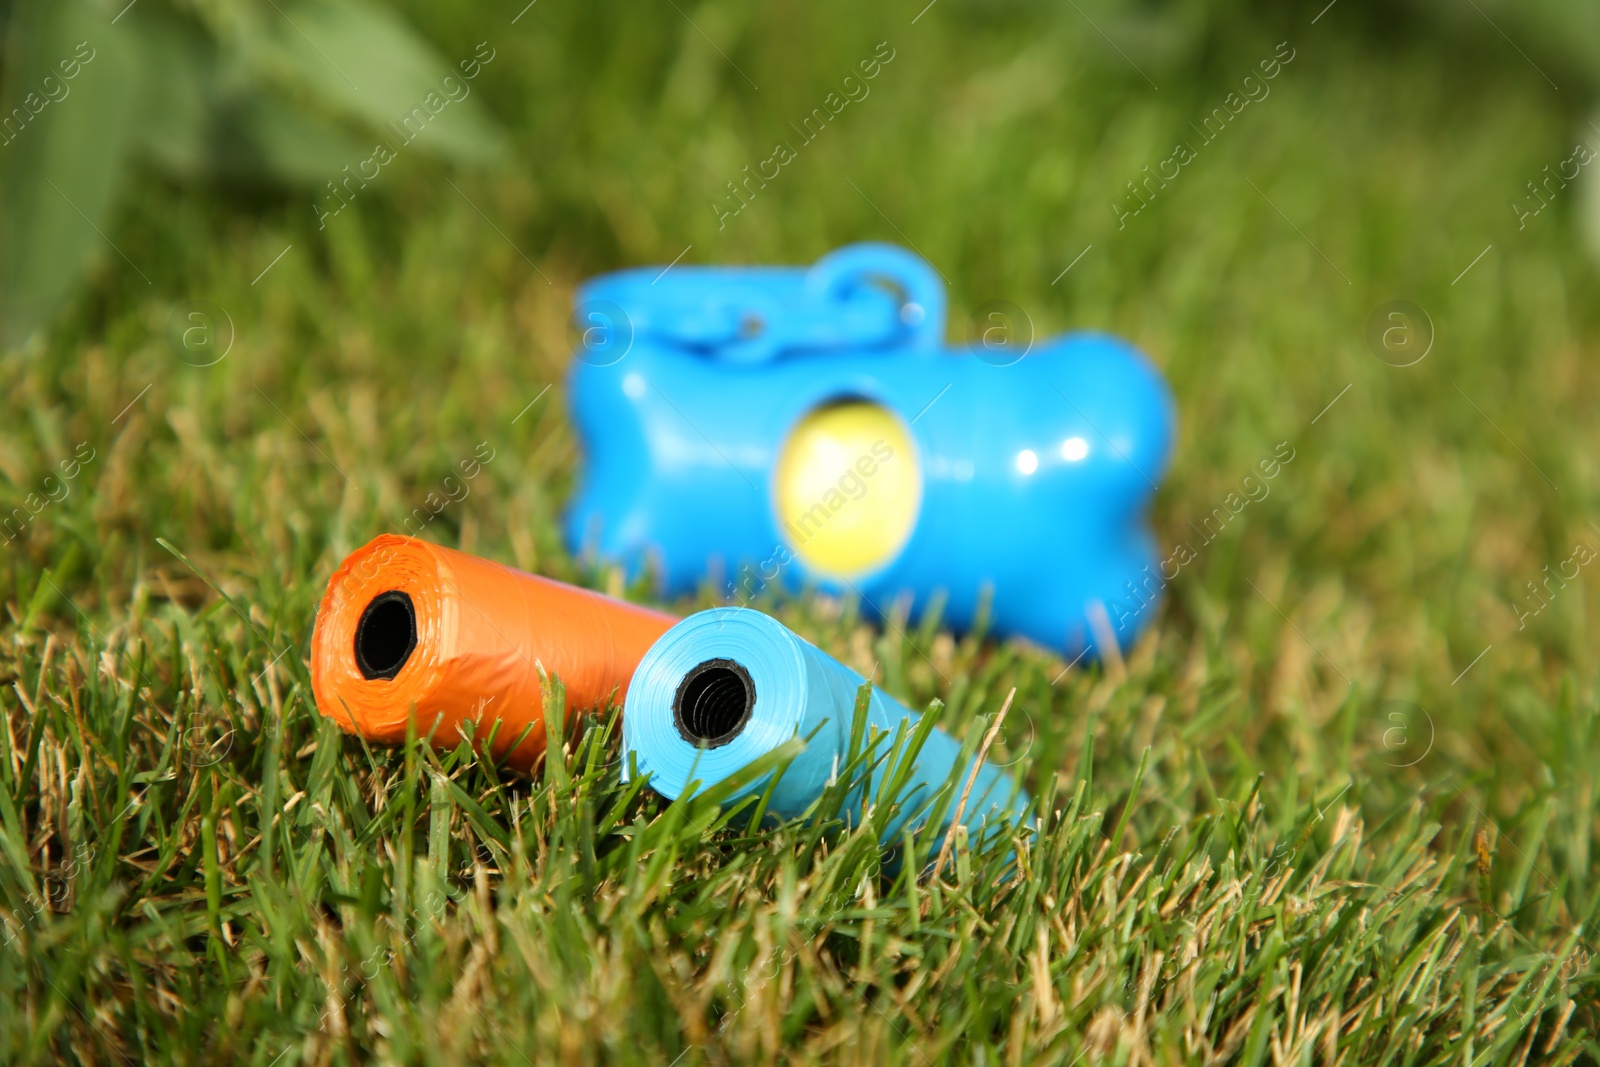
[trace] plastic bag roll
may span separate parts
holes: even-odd
[[[790,818],[804,813],[846,766],[856,699],[864,678],[760,611],[729,607],[699,612],[676,624],[651,647],[638,668],[624,705],[623,742],[641,774],[648,773],[653,789],[674,800],[696,781],[709,788],[796,737],[810,740],[779,778],[767,810]],[[885,844],[892,844],[904,827],[925,823],[926,807],[955,774],[962,747],[952,736],[935,728],[919,752],[913,774],[899,798],[902,810],[883,832]],[[960,820],[977,836],[1017,822],[1028,807],[1028,797],[1001,768],[985,763],[979,767]],[[874,688],[867,713],[867,723],[891,737],[903,721],[908,735],[921,716]],[[956,792],[944,809],[946,823],[952,818],[976,757],[967,758],[955,779]],[[742,786],[728,802],[764,792],[769,776]],[[882,739],[874,754],[887,753],[890,742]],[[859,808],[860,796],[845,799],[845,806]]]
[[[414,538],[384,534],[349,556],[332,576],[316,620],[312,645],[312,679],[317,708],[346,730],[383,744],[403,742],[413,713],[418,733],[448,747],[460,743],[459,726],[474,723],[473,736],[482,741],[499,719],[492,750],[516,766],[528,766],[544,750],[546,740],[539,667],[565,684],[567,714],[622,698],[636,665],[655,639],[677,621],[673,617]]]

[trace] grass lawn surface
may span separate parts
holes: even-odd
[[[0,503],[50,497],[0,553],[0,1055],[9,1062],[328,1064],[358,1063],[1491,1064],[1600,1061],[1597,631],[1600,279],[1581,239],[1591,172],[1534,204],[1527,187],[1590,142],[1585,75],[1521,31],[1346,0],[1331,7],[1004,3],[600,6],[546,1],[405,6],[405,16],[448,58],[495,49],[474,90],[509,138],[499,167],[456,167],[404,151],[342,212],[319,220],[315,190],[134,175],[85,284],[47,330],[0,356]],[[495,457],[423,534],[450,547],[653,603],[650,590],[572,558],[557,529],[580,459],[563,404],[572,287],[599,271],[655,263],[809,263],[836,246],[870,238],[914,247],[949,279],[954,342],[988,301],[1012,301],[1043,335],[1092,327],[1128,336],[1164,370],[1181,412],[1178,445],[1152,519],[1165,551],[1190,546],[1153,630],[1117,660],[1072,666],[1045,651],[809,596],[760,606],[962,738],[984,730],[1015,689],[995,750],[1038,798],[1038,839],[955,856],[935,879],[883,871],[872,831],[818,817],[755,830],[705,802],[672,804],[620,782],[618,719],[608,710],[575,722],[532,776],[501,771],[466,748],[372,750],[319,716],[309,693],[308,647],[317,601],[342,556],[405,518],[484,442]],[[873,55],[879,74],[748,203],[726,190]],[[201,300],[227,312],[232,347],[209,367],[177,358],[168,323]],[[1140,199],[1127,187],[1189,144],[1177,177]],[[1204,119],[1253,92],[1223,127]]]

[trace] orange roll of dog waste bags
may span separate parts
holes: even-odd
[[[653,642],[676,621],[674,617],[411,537],[384,534],[350,555],[332,576],[316,620],[312,645],[312,683],[318,709],[346,730],[380,743],[403,743],[414,707],[418,733],[448,747],[460,743],[459,726],[474,722],[473,737],[485,739],[498,718],[493,755],[503,756],[516,744],[507,762],[525,769],[547,745],[538,665],[565,684],[567,715],[614,700],[620,706],[635,667]]]

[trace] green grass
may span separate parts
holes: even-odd
[[[728,2],[611,13],[543,0],[511,28],[518,5],[410,11],[449,57],[488,37],[502,52],[480,84],[517,148],[498,173],[446,172],[420,156],[387,167],[380,187],[318,232],[308,195],[183,188],[146,175],[107,235],[151,281],[109,250],[53,334],[0,359],[3,503],[17,507],[82,441],[95,455],[0,556],[0,1055],[10,1062],[702,1062],[1467,1064],[1597,1061],[1597,608],[1589,566],[1529,618],[1527,586],[1585,544],[1597,550],[1596,273],[1576,236],[1583,191],[1569,188],[1521,231],[1506,204],[1582,133],[1583,83],[1539,51],[1559,94],[1497,35],[1448,34],[1347,1],[1325,13],[1252,10],[1211,22],[1186,5],[1156,17],[1085,4],[1128,62],[1075,11],[949,1],[862,13],[842,4],[756,12]],[[670,261],[799,263],[860,238],[913,242],[951,281],[953,338],[984,301],[1011,299],[1046,333],[1093,325],[1132,337],[1164,368],[1179,401],[1180,441],[1154,516],[1163,544],[1176,544],[1282,441],[1296,458],[1173,582],[1158,626],[1122,661],[1078,670],[1039,650],[939,632],[936,620],[869,626],[852,606],[805,600],[773,606],[787,624],[967,737],[1017,693],[997,750],[1025,768],[1045,826],[1016,856],[964,851],[934,880],[884,873],[869,834],[818,818],[750,831],[708,803],[671,805],[620,784],[616,719],[588,718],[532,777],[502,773],[465,750],[370,750],[316,715],[305,660],[317,599],[342,555],[396,523],[483,440],[498,456],[427,536],[522,568],[620,590],[567,555],[555,525],[578,459],[561,403],[571,287],[601,269]],[[897,50],[871,89],[723,230],[708,203],[884,39]],[[1287,38],[1297,57],[1156,202],[1120,230],[1107,203]],[[1394,298],[1424,306],[1438,334],[1425,360],[1401,369],[1377,359],[1364,340],[1370,313]],[[227,309],[236,331],[228,358],[206,369],[180,363],[163,338],[169,315],[201,298]]]

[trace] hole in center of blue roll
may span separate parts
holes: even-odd
[[[704,748],[715,748],[730,743],[741,733],[750,720],[756,697],[754,684],[747,670],[735,660],[717,658],[702,662],[687,672],[678,686],[673,702],[674,723],[680,736],[691,745]]]

